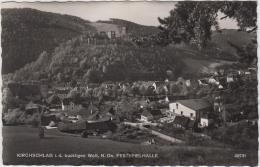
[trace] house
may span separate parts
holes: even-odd
[[[32,114],[37,113],[41,110],[40,109],[39,105],[36,104],[31,101],[30,101],[25,107],[26,114]]]
[[[223,89],[224,87],[222,85],[218,85],[218,89]]]
[[[186,85],[186,80],[181,77],[179,77],[176,82],[177,85]]]
[[[187,87],[190,87],[191,85],[191,80],[186,80],[185,84],[186,84]]]
[[[190,82],[190,88],[195,90],[196,89],[199,87],[199,84],[197,80],[193,79],[191,79]]]
[[[198,82],[200,86],[204,86],[208,85],[208,83],[206,79],[199,79]]]
[[[154,109],[150,110],[144,110],[141,115],[141,121],[145,122],[149,122],[153,120],[159,120],[162,116],[163,118],[163,113],[162,115],[161,110],[157,109]]]
[[[196,121],[200,120],[202,113],[210,111],[212,111],[212,105],[205,99],[189,99],[185,100],[178,100],[175,102],[169,104],[169,108],[172,113],[177,116],[183,116],[191,119],[192,120],[196,120]]]
[[[226,82],[229,83],[234,82],[234,78],[233,75],[227,75]]]
[[[91,103],[87,104],[89,105],[82,103],[80,104],[74,103],[74,108],[71,107],[70,111],[69,109],[63,111],[67,114],[67,115],[71,117],[76,117],[74,118],[78,117],[82,118],[84,120],[96,120],[100,118],[100,116],[98,108],[96,107]],[[75,107],[77,105],[80,107]],[[74,102],[72,101],[71,101],[72,103]]]
[[[61,99],[63,99],[67,98],[67,96],[70,91],[70,89],[55,89],[55,91],[54,91],[57,96]]]
[[[114,107],[110,105],[106,105],[104,109],[104,113],[108,113],[112,115],[115,115],[115,111]]]
[[[165,102],[168,103],[169,101],[169,99],[167,95],[165,98]]]
[[[144,122],[151,122],[149,121],[153,120],[153,116],[148,110],[144,110],[141,115],[141,121]]]
[[[88,90],[89,89],[93,89],[99,87],[101,85],[93,83],[90,83],[86,85],[86,89]]]
[[[213,120],[208,113],[204,113],[201,117],[200,122],[201,127],[207,127],[213,123]]]
[[[155,91],[160,87],[163,87],[164,89],[168,89],[164,87],[166,86],[166,85],[164,81],[156,81],[151,85],[153,86]]]
[[[62,110],[62,106],[60,105],[50,105],[48,108],[50,112],[60,112]]]
[[[223,69],[219,69],[218,71],[219,75],[223,76],[224,74],[225,76],[225,70]]]
[[[126,32],[126,28],[125,26],[121,26],[114,24],[105,23],[101,23],[95,22],[96,23],[91,23],[91,25],[95,27],[97,31],[100,35],[106,35],[109,39],[113,39],[117,38],[124,37],[128,34]]]
[[[51,95],[51,96],[46,99],[48,100],[46,100],[48,104],[61,104],[61,100],[58,95]]]
[[[62,100],[62,111],[78,111],[83,108],[81,103],[80,102],[80,101],[72,99],[73,98],[66,98]]]
[[[219,83],[213,76],[209,78],[208,83],[210,84],[219,85]]]

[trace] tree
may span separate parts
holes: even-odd
[[[73,79],[70,83],[70,84],[73,88],[77,86],[77,81]]]
[[[145,86],[141,85],[139,89],[140,94],[144,96],[146,95],[146,90]]]
[[[138,109],[136,105],[133,103],[127,100],[126,97],[125,98],[121,98],[123,99],[117,104],[116,109],[116,114],[121,120],[126,119],[130,121],[134,121],[133,120],[135,116],[135,113]]]
[[[250,1],[252,2],[247,1],[243,1],[237,2],[233,1],[226,1],[225,3],[224,1],[220,8],[220,11],[226,15],[220,19],[223,19],[227,17],[234,19],[236,19],[237,22],[239,27],[243,30],[245,30],[248,28],[253,28],[248,32],[255,30],[257,26],[256,25],[257,17],[257,13],[256,9],[257,5],[256,1]]]
[[[253,28],[252,30],[256,29],[256,20],[257,16],[256,11],[256,2],[253,1],[249,2],[242,1],[238,2],[233,1],[225,2],[214,2],[184,1],[177,3],[175,9],[170,11],[170,16],[163,19],[157,18],[161,25],[159,27],[165,35],[164,36],[171,42],[178,43],[182,42],[189,43],[195,43],[200,49],[206,46],[211,37],[212,27],[218,30],[219,29],[218,20],[217,22],[219,12],[225,13],[225,17],[222,17],[222,19],[228,17],[236,20],[241,30],[246,30],[246,28]]]
[[[249,44],[245,46],[239,51],[238,52],[239,57],[240,55],[240,59],[239,61],[244,64],[249,65],[255,64],[256,66],[257,54],[257,44],[249,43]]]

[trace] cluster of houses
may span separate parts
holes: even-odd
[[[146,99],[144,103],[149,103],[155,101],[164,104],[164,107],[146,109],[145,105],[140,105],[140,110],[141,112],[139,120],[143,122],[164,122],[171,123],[175,126],[187,129],[197,127],[202,128],[207,127],[214,123],[215,114],[220,114],[223,110],[220,97],[216,97],[215,102],[210,102],[206,99],[201,98],[197,99],[191,99],[186,96],[191,88],[196,89],[213,85],[220,89],[228,89],[228,85],[233,82],[235,82],[240,79],[249,80],[256,77],[256,68],[249,68],[245,70],[233,70],[228,71],[220,70],[210,76],[199,79],[187,79],[179,78],[175,81],[170,81],[166,79],[165,81],[139,81],[131,83],[110,83],[110,82],[99,84],[90,84],[78,83],[76,87],[74,87],[68,84],[56,85],[49,89],[47,85],[40,86],[40,90],[33,94],[47,94],[44,102],[37,102],[32,99],[25,107],[26,114],[32,114],[41,111],[44,104],[46,106],[45,110],[51,113],[63,113],[68,116],[73,117],[82,117],[87,120],[98,120],[106,117],[115,118],[114,106],[106,106],[101,109],[97,97],[90,96],[85,96],[84,92],[86,92],[90,89],[100,88],[102,86],[106,90],[114,90],[115,87],[124,91],[130,88],[132,91],[136,88],[148,90],[148,89],[152,90],[153,94],[147,96],[139,92],[140,97],[144,97]],[[18,92],[18,94],[12,93],[15,95],[25,94],[18,89],[17,84],[11,84],[9,89],[13,92]],[[80,96],[70,97],[71,91],[79,95]],[[177,89],[182,90],[174,95],[174,94]]]
[[[171,102],[170,101],[167,109],[157,109],[145,110],[142,112],[140,121],[145,122],[149,122],[172,123],[173,126],[186,129],[201,128],[207,127],[211,125],[214,121],[214,109],[212,103],[211,103],[206,99],[187,99],[183,100],[178,100]]]
[[[173,126],[186,129],[203,128],[208,127],[216,123],[216,119],[219,118],[219,115],[223,115],[225,109],[224,108],[221,99],[220,95],[215,95],[214,101],[210,101],[207,99],[202,98],[198,99],[183,99],[185,98],[179,100],[175,98],[170,101],[168,97],[164,100],[170,105],[166,108],[164,108],[164,112],[162,109],[158,110],[152,109],[142,112],[140,121],[145,122],[163,122],[172,123]],[[247,70],[236,70],[228,71],[224,73],[224,70],[221,70],[213,75],[212,76],[197,80],[199,86],[204,87],[202,86],[214,85],[218,86],[218,89],[222,89],[227,88],[228,90],[228,85],[241,79],[247,81],[252,79],[256,79],[255,75],[256,75],[256,68],[250,68]],[[185,86],[189,88],[192,84],[192,80],[186,80],[179,78],[175,84],[179,84],[180,83]],[[156,84],[153,84],[154,88],[157,88]]]

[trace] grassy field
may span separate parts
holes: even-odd
[[[218,66],[224,65],[228,65],[233,63],[235,62],[222,60],[218,60],[210,59],[212,60],[202,59],[195,59],[187,57],[187,58],[184,59],[184,62],[187,67],[187,72],[190,73],[196,73],[194,74],[203,73],[214,72]]]
[[[62,134],[55,130],[46,131],[44,139],[38,139],[38,129],[25,127],[11,126],[7,127],[3,127],[3,162],[7,165],[13,164],[34,165],[65,165],[63,164],[72,165],[149,165],[257,165],[257,152],[241,150],[237,150],[203,147],[190,147],[178,145],[168,146],[161,146],[151,145],[147,146],[138,144],[134,144],[122,142],[118,142],[105,139],[96,139],[86,138],[88,139]],[[158,157],[154,158],[121,158],[116,156],[121,153],[132,153],[139,154],[150,153],[158,154]],[[63,157],[41,158],[16,157],[20,153],[30,153],[49,154],[56,155],[61,154]],[[86,155],[82,158],[72,157],[65,157],[65,154],[75,154]],[[243,158],[237,158],[233,156],[236,154],[244,154],[247,156]],[[114,157],[108,157],[102,158],[100,154],[106,154],[109,153]],[[97,157],[90,157],[89,154],[97,154]]]

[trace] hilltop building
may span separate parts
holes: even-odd
[[[127,36],[126,35],[126,27],[122,26],[115,25],[115,24],[104,23],[100,23],[94,22],[96,23],[91,23],[91,25],[95,27],[97,31],[100,35],[107,35],[108,38],[111,39],[119,38]]]

